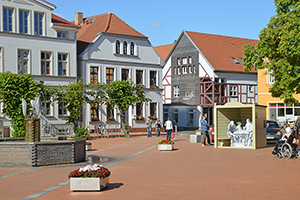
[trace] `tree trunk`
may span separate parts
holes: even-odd
[[[129,128],[128,124],[126,124],[125,120],[125,116],[123,114],[123,110],[120,110],[121,124],[124,134],[125,137],[130,137],[129,132]]]

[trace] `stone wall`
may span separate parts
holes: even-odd
[[[0,142],[0,166],[41,166],[45,165],[66,164],[84,161],[86,156],[85,147],[85,139],[81,140],[63,141],[39,142]]]

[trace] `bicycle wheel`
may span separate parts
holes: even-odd
[[[298,145],[296,148],[296,158],[300,158],[300,150]]]
[[[292,148],[290,144],[286,143],[285,142],[282,146],[281,151],[281,155],[284,157],[282,158],[289,159],[292,155]]]

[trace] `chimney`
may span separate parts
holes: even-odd
[[[83,13],[79,12],[75,13],[75,23],[76,25],[80,25],[83,20]]]

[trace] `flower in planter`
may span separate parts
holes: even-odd
[[[97,117],[91,117],[91,120],[94,121],[98,121],[100,119]]]
[[[110,176],[110,171],[106,168],[101,165],[96,164],[92,165],[87,165],[86,167],[80,168],[69,173],[68,178],[74,177],[89,178],[94,178],[96,177],[105,178]]]
[[[144,117],[142,116],[137,116],[137,120],[144,120]]]
[[[150,86],[152,89],[157,89],[159,87],[155,84],[154,84]]]
[[[173,142],[174,141],[168,140],[164,139],[166,140],[162,140],[158,142],[157,141],[157,145],[164,144],[176,144]]]
[[[108,117],[108,120],[111,121],[115,121],[115,118],[113,117]]]
[[[150,116],[150,119],[152,119],[156,120],[158,118],[155,116]]]
[[[92,143],[86,140],[86,145],[92,145]]]

